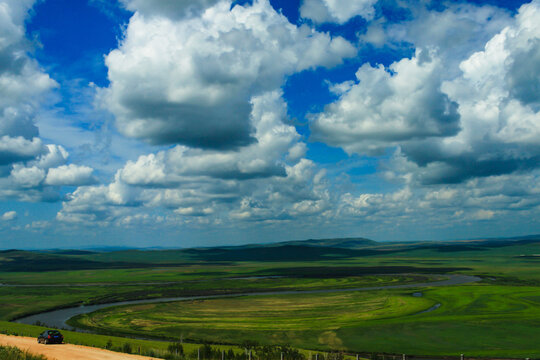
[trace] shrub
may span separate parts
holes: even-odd
[[[332,352],[327,355],[327,360],[343,360],[344,358],[344,354],[341,352]]]
[[[122,347],[122,352],[130,354],[132,353],[132,347],[130,343],[124,343]]]
[[[182,344],[177,342],[169,344],[167,349],[169,353],[177,355],[182,355],[184,354],[184,350]]]
[[[15,347],[8,347],[0,346],[0,359],[5,360],[46,360],[48,359],[41,355],[35,355],[31,354],[27,351],[22,351]]]
[[[245,340],[241,343],[241,347],[242,347],[249,350],[257,348],[259,345],[260,344],[256,341],[250,340]]]
[[[144,355],[150,357],[157,357],[157,353],[152,349],[149,349],[145,351]]]

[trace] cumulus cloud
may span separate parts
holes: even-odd
[[[0,172],[0,198],[16,199],[22,201],[57,201],[61,199],[58,189],[59,186],[74,186],[94,184],[97,180],[93,175],[93,168],[71,164],[67,164],[69,155],[67,151],[61,146],[52,144],[42,145],[41,141],[37,141],[41,150],[39,156],[10,164],[3,167],[3,174]]]
[[[210,7],[219,2],[219,0],[163,0],[159,1],[147,0],[121,0],[121,1],[127,9],[134,12],[136,11],[148,16],[164,16],[173,18],[192,17],[199,15],[207,8]]]
[[[17,212],[15,211],[8,211],[3,214],[1,218],[4,221],[12,221],[16,219],[17,217]]]
[[[36,164],[41,168],[46,169],[56,167],[63,165],[67,162],[69,155],[65,148],[59,145],[50,144],[46,146],[46,150],[37,160]]]
[[[410,203],[412,198],[412,193],[410,188],[406,187],[393,193],[386,194],[370,193],[366,193],[355,195],[348,193],[341,195],[337,212],[339,216],[359,218],[372,221],[379,220],[383,217],[387,217],[392,218],[398,221],[398,219],[410,216],[406,210]]]
[[[318,33],[306,26],[298,27],[276,12],[266,0],[260,0],[251,5],[230,7],[230,3],[222,1],[208,7],[197,16],[177,16],[141,9],[131,19],[121,46],[106,57],[111,85],[100,94],[100,98],[116,118],[118,127],[124,134],[156,144],[172,143],[174,147],[140,156],[118,170],[110,184],[80,186],[65,199],[56,219],[68,223],[128,226],[155,219],[150,209],[163,209],[171,211],[161,221],[165,224],[223,224],[290,221],[293,217],[322,216],[329,207],[329,196],[324,179],[324,172],[318,170],[313,162],[304,158],[307,147],[287,116],[287,107],[280,89],[286,75],[320,66],[333,66],[355,53],[353,46],[341,38],[331,38],[328,34]],[[54,181],[60,168],[67,173],[67,167],[62,165],[48,170],[43,184],[66,184],[60,180]],[[142,0],[128,6],[142,6]]]
[[[176,217],[189,221],[237,222],[286,221],[309,214],[315,216],[328,208],[328,195],[323,184],[323,174],[316,171],[314,163],[303,158],[305,146],[295,128],[287,123],[287,110],[280,91],[273,91],[253,98],[251,102],[252,110],[250,117],[256,141],[248,146],[233,150],[223,151],[192,149],[182,146],[177,146],[169,150],[142,156],[135,161],[131,161],[118,171],[113,182],[108,185],[80,187],[70,197],[56,217],[60,220],[84,223],[90,221],[123,224],[126,217],[133,216],[136,208],[140,211],[140,207],[172,209]]]
[[[26,55],[29,46],[25,39],[24,20],[34,1],[4,1],[0,6],[0,165],[4,165],[33,158],[43,152],[43,146],[38,136],[38,131],[34,123],[36,110],[42,100],[42,95],[57,85],[47,74],[42,72],[37,63]]]
[[[253,98],[251,102],[252,106],[251,125],[254,129],[255,142],[250,145],[237,150],[223,151],[192,149],[182,146],[177,146],[173,149],[139,157],[135,162],[129,161],[120,172],[121,179],[127,184],[145,186],[165,186],[185,181],[185,177],[207,176],[212,178],[227,179],[237,179],[264,178],[274,176],[286,176],[282,158],[290,149],[294,154],[297,150],[299,137],[294,127],[283,123],[286,119],[286,106],[279,91],[275,91]]]
[[[525,46],[517,48],[513,55],[509,60],[509,67],[505,77],[506,85],[509,90],[512,97],[518,100],[523,104],[533,106],[534,109],[538,109],[540,104],[540,39],[537,37],[530,41],[531,43]]]
[[[537,25],[540,14],[540,3],[536,1],[521,7],[514,24],[505,28],[487,43],[484,50],[475,53],[459,65],[463,75],[442,85],[443,91],[459,104],[462,131],[455,136],[441,141],[426,144],[430,151],[421,156],[417,144],[410,149],[404,148],[412,160],[421,165],[433,163],[434,171],[430,174],[433,183],[452,177],[451,173],[459,173],[453,180],[458,181],[477,176],[501,175],[518,171],[529,171],[540,165],[540,110],[535,104],[534,95],[524,97],[523,89],[531,89],[540,74],[540,64],[535,56],[530,56],[526,65],[522,54],[534,52],[540,38],[540,29]],[[516,61],[530,71],[528,78],[514,75]]]
[[[438,9],[428,6],[429,2],[421,4],[414,2],[409,4],[403,2],[399,4],[405,7],[406,11],[410,14],[407,20],[395,23],[382,18],[375,20],[369,24],[364,34],[360,34],[359,38],[362,43],[369,43],[378,47],[385,46],[397,48],[404,45],[422,49],[436,48],[439,56],[445,64],[444,78],[451,78],[459,75],[459,63],[476,51],[482,49],[486,42],[492,37],[513,21],[509,12],[498,7],[487,5],[480,6],[467,3],[457,3],[447,2]]]
[[[370,21],[375,15],[374,5],[378,0],[350,0],[346,1],[326,0],[304,0],[300,8],[300,15],[304,18],[310,19],[316,23],[327,23],[329,22],[343,24],[355,16],[360,16]]]
[[[74,165],[67,165],[68,153],[61,145],[45,144],[39,136],[38,128],[35,123],[37,115],[47,100],[48,94],[59,85],[43,71],[35,60],[28,56],[32,46],[25,36],[24,22],[35,1],[8,1],[0,3],[0,198],[7,198],[25,201],[57,201],[60,197],[58,189],[54,190],[49,186],[89,184],[92,169],[85,167],[78,167]]]
[[[462,183],[420,187],[407,184],[394,192],[384,193],[344,193],[335,202],[335,221],[357,221],[365,225],[369,224],[379,231],[389,231],[396,230],[400,233],[406,230],[419,233],[418,226],[434,229],[453,228],[452,232],[447,231],[448,236],[456,236],[460,229],[478,221],[488,222],[513,221],[524,221],[529,224],[529,219],[537,217],[540,206],[540,188],[538,184],[540,173],[536,171],[530,174],[514,174],[494,176],[466,180]],[[464,232],[462,236],[468,236]]]
[[[39,232],[44,230],[50,227],[51,225],[51,223],[47,221],[33,221],[32,223],[28,224],[25,225],[25,229],[28,230],[36,232]]]
[[[39,186],[45,178],[45,174],[46,174],[44,170],[35,166],[27,167],[23,165],[19,164],[15,164],[11,172],[10,176],[10,180],[19,187],[24,188],[34,188]]]
[[[45,152],[46,148],[40,138],[35,137],[30,140],[26,139],[21,136],[15,137],[5,135],[0,138],[0,165],[6,165],[22,161],[31,160]]]
[[[488,41],[483,50],[471,54],[460,62],[434,56],[426,61],[421,58],[425,51],[417,52],[413,59],[403,59],[390,67],[390,72],[366,65],[357,72],[359,82],[347,88],[337,101],[327,106],[324,113],[315,116],[312,125],[314,139],[322,140],[332,145],[342,147],[349,152],[368,153],[397,146],[396,157],[409,164],[401,168],[410,178],[425,184],[459,183],[472,178],[531,171],[540,164],[540,115],[535,96],[527,93],[536,87],[540,69],[536,55],[539,36],[540,3],[536,1],[521,7],[512,24],[506,27]],[[529,72],[528,78],[518,71],[517,67]],[[444,70],[459,65],[459,71]]]
[[[403,59],[393,64],[387,70],[383,66],[373,67],[366,63],[356,73],[358,83],[340,88],[341,94],[339,100],[326,107],[324,112],[315,116],[311,126],[314,140],[319,140],[331,145],[343,147],[348,153],[379,153],[387,147],[413,140],[454,135],[459,131],[459,116],[457,112],[457,104],[449,99],[440,89],[440,74],[443,69],[436,55],[418,51],[413,59]]]
[[[255,139],[249,117],[251,112],[251,98],[280,87],[286,75],[313,67],[338,65],[344,57],[355,55],[354,47],[342,38],[332,38],[327,34],[316,32],[306,26],[297,27],[275,11],[267,0],[258,0],[249,5],[232,7],[228,1],[222,1],[207,9],[198,17],[179,20],[165,16],[150,16],[137,12],[131,19],[120,47],[109,54],[106,58],[111,84],[101,95],[106,107],[115,115],[118,129],[127,136],[142,139],[154,144],[178,144],[205,149],[232,149],[251,144]],[[135,7],[140,2],[132,2]]]
[[[413,57],[399,60],[387,67],[366,64],[358,69],[355,80],[329,85],[337,100],[310,119],[312,139],[343,148],[350,154],[395,154],[380,164],[380,175],[396,190],[377,192],[360,191],[358,185],[328,176],[322,165],[306,158],[307,145],[287,117],[287,106],[279,89],[286,77],[292,73],[320,66],[333,66],[355,51],[343,40],[290,24],[265,1],[232,8],[224,1],[158,3],[126,0],[126,6],[135,11],[120,47],[107,56],[111,86],[101,90],[100,99],[115,116],[118,127],[125,135],[156,144],[173,144],[127,161],[108,185],[82,185],[65,198],[56,220],[80,225],[132,227],[155,224],[174,227],[257,229],[277,224],[333,224],[337,227],[362,229],[369,223],[381,229],[413,227],[435,229],[450,226],[463,227],[472,222],[487,224],[505,218],[520,219],[535,218],[540,210],[538,155],[538,99],[529,93],[535,90],[535,76],[527,78],[526,73],[536,74],[537,46],[533,30],[537,14],[526,14],[539,3],[522,8],[516,18],[493,7],[449,4],[444,11],[424,10],[426,25],[416,18],[407,27],[389,26],[378,21],[379,32],[369,38],[413,43],[417,49]],[[28,162],[20,171],[28,186],[51,184],[55,171],[68,173],[69,166],[49,160],[50,167]],[[322,21],[346,22],[354,11],[342,16]],[[49,152],[51,159],[63,159],[62,151]],[[73,167],[73,175],[86,169]]]
[[[80,166],[72,164],[67,165],[63,165],[56,168],[49,168],[45,181],[46,184],[56,186],[66,185],[77,186],[89,185],[98,182],[92,175],[93,169],[89,167],[85,166]]]
[[[486,210],[480,209],[471,215],[471,218],[474,220],[488,220],[493,218],[495,214],[496,213],[490,210]]]
[[[160,208],[171,209],[176,221],[189,222],[194,221],[198,224],[226,224],[230,226],[244,222],[261,222],[266,223],[296,220],[300,221],[303,216],[323,216],[323,212],[330,207],[329,196],[324,186],[314,181],[313,163],[305,159],[294,165],[286,165],[286,176],[261,179],[233,180],[210,179],[205,177],[183,183],[181,187],[161,188],[142,188],[126,184],[118,177],[109,185],[79,187],[63,205],[62,209],[57,215],[57,219],[63,222],[71,222],[85,224],[122,225],[124,219],[150,209]]]

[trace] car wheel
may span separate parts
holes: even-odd
[[[45,346],[46,345],[49,343],[47,339],[45,339],[44,342]]]

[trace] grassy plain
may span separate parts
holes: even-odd
[[[142,305],[104,309],[75,319],[79,325],[130,335],[141,334],[152,336],[194,339],[216,342],[238,343],[249,339],[268,344],[288,342],[295,346],[317,349],[440,355],[458,355],[462,353],[478,356],[540,357],[538,338],[540,323],[540,288],[527,286],[469,285],[427,289],[421,297],[413,297],[410,290],[337,293],[244,297]],[[436,304],[442,304],[435,312],[419,313]]]
[[[147,354],[152,354],[159,356],[167,354],[167,349],[170,343],[163,341],[135,339],[116,336],[110,336],[84,333],[62,330],[66,342],[72,344],[82,345],[101,348],[106,348],[117,351],[121,351],[125,344],[129,344],[134,353]],[[8,322],[0,321],[0,332],[9,335],[36,337],[47,328],[41,326],[27,325]],[[183,343],[184,353],[191,353],[197,350],[202,345],[195,343]],[[244,350],[237,346],[223,345],[217,347],[221,350],[232,350],[236,353],[240,353]]]
[[[238,344],[246,339],[275,344],[289,343],[300,348],[327,350],[342,349],[350,351],[445,355],[464,354],[491,357],[540,357],[540,255],[540,238],[524,241],[477,241],[450,243],[379,244],[353,249],[317,248],[300,246],[158,251],[126,251],[107,253],[54,253],[0,252],[0,283],[32,286],[26,287],[0,287],[0,319],[8,320],[21,315],[74,304],[104,303],[132,299],[262,291],[354,288],[423,282],[433,274],[455,273],[482,276],[482,282],[468,285],[420,289],[422,297],[411,297],[412,290],[402,290],[231,298],[106,309],[77,319],[81,323],[98,331],[106,331],[119,335],[144,335],[166,339],[182,337],[196,342],[203,341]],[[442,304],[436,311],[417,314],[435,304]],[[11,323],[0,322],[1,330]]]
[[[144,355],[161,358],[170,355],[169,348],[171,342],[155,340],[148,340],[122,337],[116,336],[85,333],[62,330],[66,344],[67,343],[102,348],[120,352],[124,352],[126,345],[132,350],[131,353]],[[47,328],[41,326],[29,325],[0,321],[0,333],[11,335],[22,336],[36,337]],[[241,346],[217,344],[211,346],[220,352],[224,351],[229,354],[232,352],[239,357],[249,359],[245,354],[245,348]],[[197,350],[202,348],[205,344],[189,342],[182,342],[183,351],[186,355],[185,359],[197,359]],[[298,348],[299,352],[303,354],[308,360],[314,360],[315,353],[306,349]],[[344,360],[353,360],[357,357],[345,354]],[[328,353],[322,352],[320,358],[326,357]],[[31,358],[27,359],[19,359],[16,358],[12,360],[35,360]],[[9,360],[1,357],[2,360]],[[313,358],[309,358],[310,353]]]
[[[98,311],[88,315],[82,315],[75,320],[78,324],[104,329],[114,332],[124,332],[132,335],[137,334],[156,335],[162,337],[201,339],[213,342],[239,343],[246,340],[255,340],[262,343],[286,343],[292,339],[301,337],[304,332],[311,334],[316,329],[337,329],[345,326],[353,326],[359,322],[381,318],[406,315],[419,312],[433,305],[433,301],[420,297],[414,297],[409,294],[395,294],[384,292],[341,292],[337,293],[281,295],[200,300],[119,307]],[[294,345],[298,345],[307,339],[300,339]]]
[[[305,290],[354,288],[400,284],[416,283],[430,280],[434,277],[411,275],[380,275],[378,276],[362,276],[334,278],[254,278],[220,279],[202,278],[197,281],[176,282],[172,283],[135,284],[123,283],[113,285],[57,286],[11,286],[0,286],[0,320],[10,320],[27,315],[63,307],[115,302],[130,300],[187,296],[211,295],[237,293],[246,293],[262,291]],[[50,277],[61,278],[61,274],[46,274]],[[38,274],[37,279],[41,278],[44,274]]]
[[[47,360],[44,356],[38,355],[34,355],[26,351],[23,351],[15,347],[0,346],[0,359],[5,360]]]

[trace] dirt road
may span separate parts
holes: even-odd
[[[27,350],[34,354],[41,354],[45,356],[50,360],[157,360],[159,359],[143,356],[131,355],[95,348],[84,346],[68,344],[54,344],[46,345],[37,343],[36,338],[14,336],[0,335],[0,345],[9,346],[14,346],[22,350]]]

